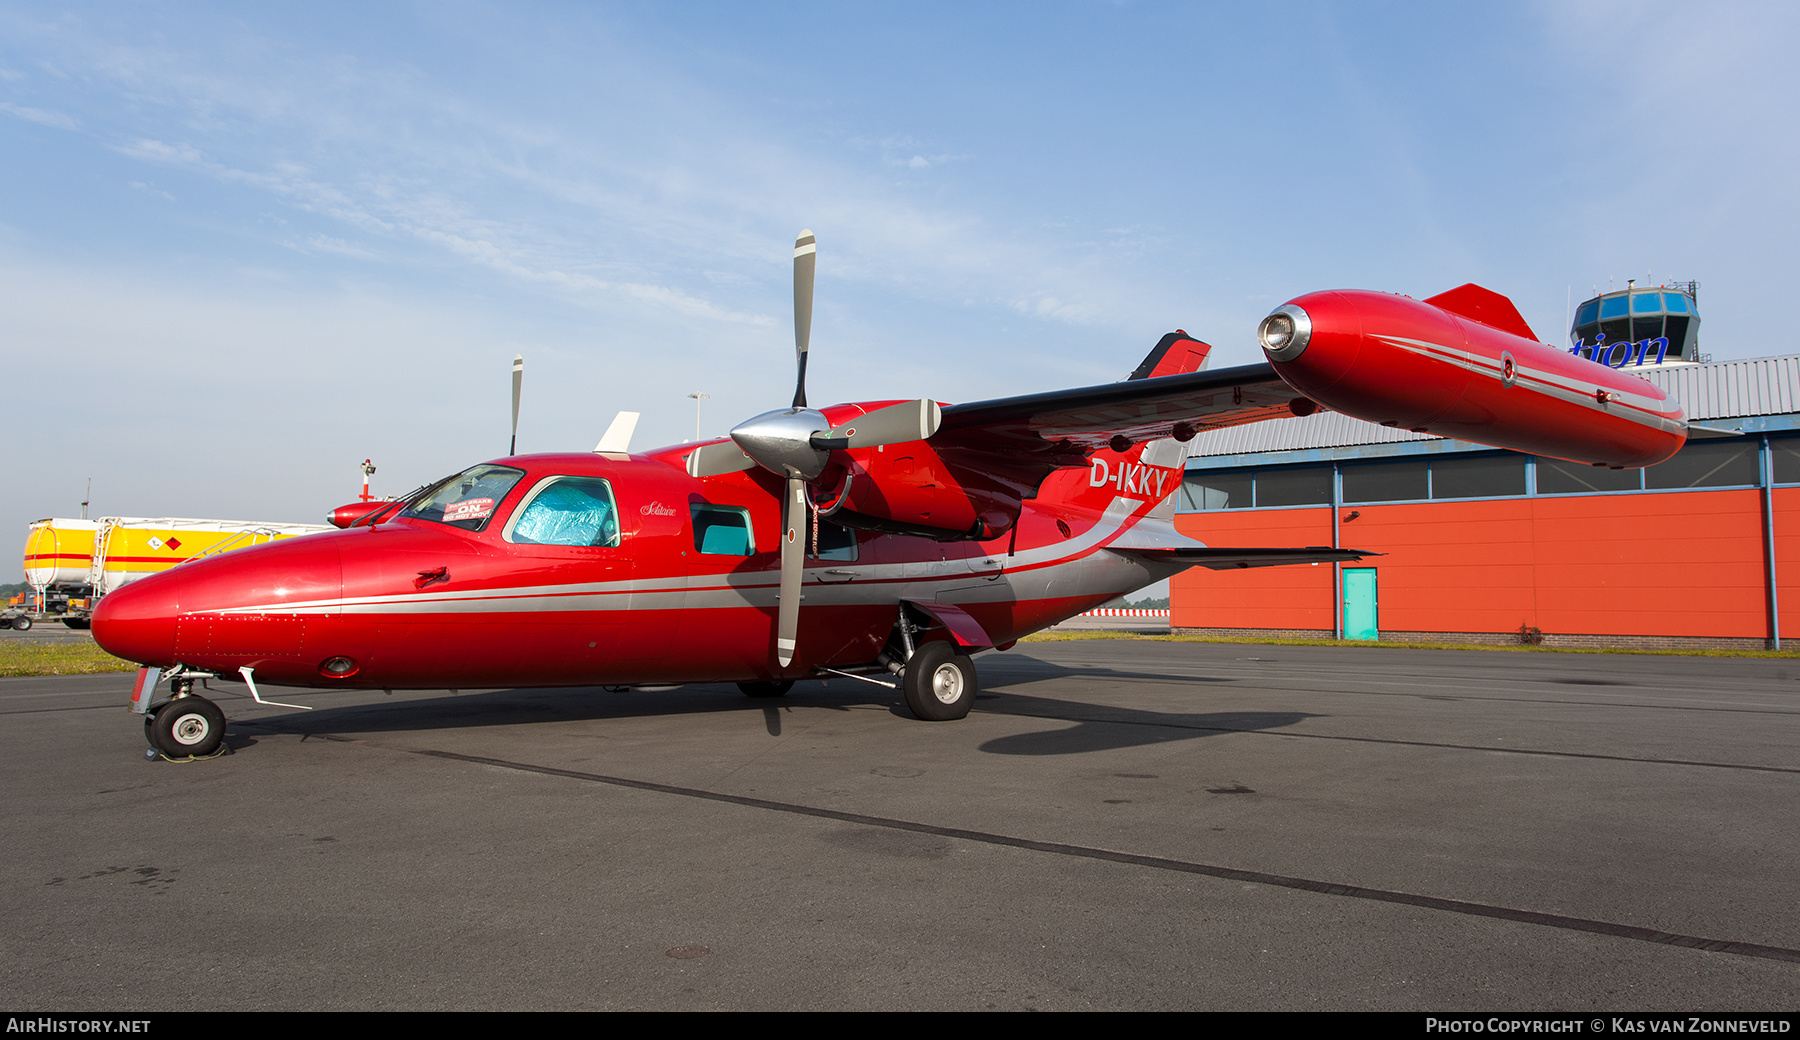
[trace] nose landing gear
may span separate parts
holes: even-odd
[[[214,703],[197,695],[183,694],[164,704],[145,718],[145,735],[154,750],[171,759],[206,757],[215,754],[222,744],[226,722],[223,712]]]

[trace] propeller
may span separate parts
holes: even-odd
[[[796,241],[794,251],[794,292],[795,338],[797,354],[797,383],[793,406],[797,409],[806,407],[805,380],[812,316],[816,261],[816,239],[811,231],[803,229]]]
[[[516,454],[516,439],[520,408],[522,384],[523,362],[522,355],[515,355],[512,367],[512,435],[509,447],[509,456]]]
[[[806,406],[805,384],[812,316],[816,263],[816,238],[810,230],[802,230],[794,249],[794,300],[797,377],[792,407],[764,413],[739,424],[730,431],[731,441],[700,446],[688,458],[688,472],[697,478],[747,470],[757,465],[784,478],[780,556],[780,591],[776,638],[777,659],[782,667],[790,666],[797,653],[797,633],[805,550],[802,528],[808,509],[807,484],[819,478],[830,462],[832,452],[928,439],[942,422],[938,404],[927,398],[875,409],[833,429],[823,413]]]

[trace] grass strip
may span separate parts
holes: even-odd
[[[136,671],[137,665],[110,655],[88,640],[61,642],[17,642],[3,639],[0,643],[0,677],[95,674]]]

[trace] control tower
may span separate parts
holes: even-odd
[[[1632,281],[1622,290],[1605,293],[1585,301],[1577,308],[1570,332],[1571,352],[1616,368],[1697,364],[1705,359],[1698,354],[1697,332],[1701,321],[1696,304],[1698,282],[1678,282],[1640,289]]]

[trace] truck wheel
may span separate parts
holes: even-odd
[[[221,710],[209,700],[195,695],[172,700],[161,707],[147,724],[147,732],[153,746],[170,758],[203,757],[216,752],[223,739],[226,720]]]
[[[77,630],[88,630],[90,627],[90,621],[85,618],[65,618],[61,621],[67,628]]]
[[[11,625],[14,630],[21,631],[28,631],[32,626],[33,622],[31,618],[27,616],[21,615],[12,619]]]
[[[906,703],[915,716],[925,721],[950,721],[964,718],[970,710],[977,693],[976,673],[971,659],[948,642],[932,641],[919,646],[906,665],[903,682]]]

